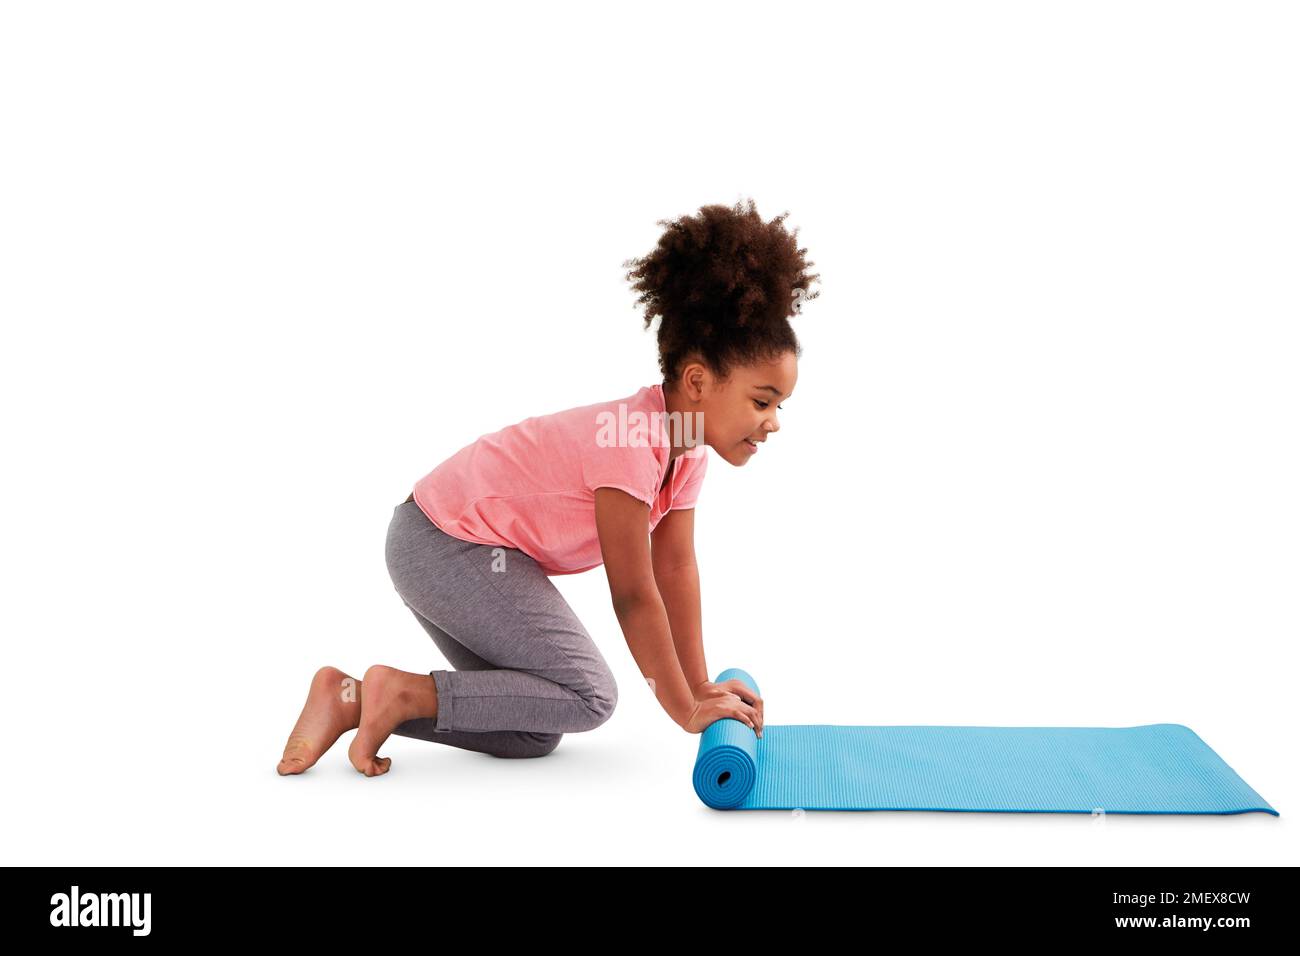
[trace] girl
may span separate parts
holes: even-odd
[[[564,733],[592,730],[608,719],[617,703],[618,689],[603,655],[549,577],[605,566],[615,613],[635,661],[663,709],[684,730],[697,734],[722,717],[740,720],[762,735],[764,702],[739,680],[711,683],[702,645],[699,581],[693,545],[693,511],[707,469],[709,449],[731,465],[743,466],[779,426],[776,411],[793,392],[801,349],[789,321],[817,277],[780,216],[764,224],[750,199],[747,206],[710,205],[666,225],[653,253],[623,263],[645,309],[645,327],[659,314],[658,361],[663,380],[624,397],[526,419],[467,444],[416,483],[410,497],[395,507],[386,542],[386,562],[397,594],[453,668],[418,674],[374,664],[358,681],[332,666],[319,669],[277,769],[280,774],[302,773],[347,730],[358,730],[347,754],[354,768],[370,777],[388,771],[391,761],[376,752],[392,733],[502,757],[537,757],[553,752]]]

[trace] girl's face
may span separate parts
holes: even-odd
[[[669,399],[669,412],[678,409],[686,413],[703,412],[703,441],[730,464],[739,466],[748,462],[773,432],[779,430],[778,405],[792,394],[797,380],[797,360],[792,352],[786,352],[778,360],[734,367],[728,380],[721,383],[704,365],[689,363],[683,371],[683,382],[676,383],[675,396]]]

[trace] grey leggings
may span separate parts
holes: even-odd
[[[553,752],[564,733],[591,730],[610,718],[617,701],[617,685],[606,662],[577,616],[534,559],[517,549],[466,542],[443,531],[410,499],[395,508],[386,539],[386,561],[395,589],[454,670],[431,670],[438,698],[437,716],[403,721],[393,733],[502,757],[537,757]]]

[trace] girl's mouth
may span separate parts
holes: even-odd
[[[744,443],[748,448],[752,452],[756,452],[758,449],[757,443],[745,438]]]

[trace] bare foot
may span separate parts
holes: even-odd
[[[382,665],[374,665],[366,670],[363,680],[365,688],[358,730],[349,748],[349,759],[358,771],[370,776],[387,773],[392,759],[377,756],[378,750],[400,723],[416,717],[435,717],[437,713],[437,694],[434,679],[430,674],[415,674]]]
[[[309,768],[330,748],[344,731],[358,727],[361,714],[361,696],[362,684],[335,667],[327,666],[319,669],[313,677],[306,703],[285,747],[283,757],[276,768],[280,775],[297,774]]]

